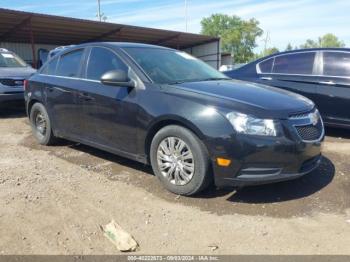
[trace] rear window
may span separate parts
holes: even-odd
[[[323,75],[332,76],[339,76],[350,77],[350,53],[340,52],[324,52],[323,55]]]
[[[79,70],[82,57],[83,53],[83,49],[78,49],[80,50],[73,51],[67,54],[62,55],[60,58],[56,72],[57,75],[60,76],[73,77],[77,77],[79,73]]]
[[[269,58],[271,59],[268,59],[260,63],[259,64],[260,72],[263,73],[271,73],[272,69],[273,63],[274,58]]]
[[[300,53],[292,54],[277,56],[275,58],[272,72],[274,73],[285,74],[312,74],[313,72],[313,68],[315,56],[316,52],[306,52],[304,53]]]

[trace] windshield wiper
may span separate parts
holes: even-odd
[[[225,77],[219,77],[221,78],[217,77],[218,78],[212,77],[214,78],[209,78],[198,80],[196,81],[208,81],[223,80],[233,80],[231,78]]]
[[[184,80],[178,80],[180,81],[176,81],[167,83],[167,84],[172,85],[177,84],[181,84],[186,82],[190,82],[192,81]]]
[[[169,85],[180,84],[188,82],[198,82],[207,81],[224,80],[232,80],[231,78],[223,77],[219,78],[218,76],[217,78],[213,77],[214,78],[197,79],[181,80],[168,83]]]

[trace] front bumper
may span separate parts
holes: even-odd
[[[300,177],[309,173],[318,167],[322,159],[321,152],[322,142],[324,138],[324,134],[316,141],[303,141],[298,135],[295,128],[288,123],[285,123],[285,135],[278,137],[262,137],[242,135],[233,135],[225,137],[207,140],[206,144],[211,154],[215,185],[219,187],[226,186],[243,186],[264,184],[294,179]],[[231,159],[231,164],[227,167],[219,166],[216,161],[217,157]]]
[[[311,172],[318,167],[320,163],[322,158],[321,154],[302,163],[298,172],[293,173],[289,172],[284,173],[283,168],[251,168],[245,169],[240,172],[238,176],[231,178],[232,177],[222,178],[216,179],[216,186],[237,186],[239,187],[244,186],[248,186],[259,185],[291,180],[301,177]],[[269,163],[272,165],[274,163]]]
[[[19,101],[24,101],[24,93],[22,92],[16,92],[12,93],[0,93],[0,103],[4,102]]]

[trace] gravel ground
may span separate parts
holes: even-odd
[[[100,225],[105,225],[113,218],[138,241],[140,247],[136,254],[350,254],[350,131],[331,129],[327,129],[327,137],[323,147],[324,156],[321,166],[312,173],[298,180],[269,185],[232,190],[218,190],[213,188],[194,198],[176,196],[164,190],[152,173],[150,167],[82,145],[68,142],[52,147],[45,147],[37,145],[30,133],[28,122],[21,108],[1,111],[0,120],[0,254],[120,254],[113,245],[105,238],[100,230]]]

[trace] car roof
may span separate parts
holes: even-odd
[[[281,55],[295,53],[310,52],[315,51],[313,52],[320,51],[337,51],[350,52],[350,48],[306,48],[302,49],[297,49],[286,51],[274,53],[270,55],[260,58],[252,62],[261,62],[259,61],[265,60],[271,57],[278,56],[276,55]]]
[[[123,48],[155,48],[160,49],[173,50],[173,49],[161,46],[156,45],[139,43],[125,42],[88,42],[90,43],[85,43],[77,45],[69,46],[66,48],[63,47],[61,51],[65,53],[69,52],[71,50],[77,49],[81,47],[98,46],[112,47]]]
[[[100,42],[100,44],[112,45],[118,47],[124,48],[131,47],[135,48],[139,47],[146,48],[156,48],[167,49],[171,49],[166,47],[156,45],[140,43],[124,42]],[[92,43],[95,44],[97,43]]]

